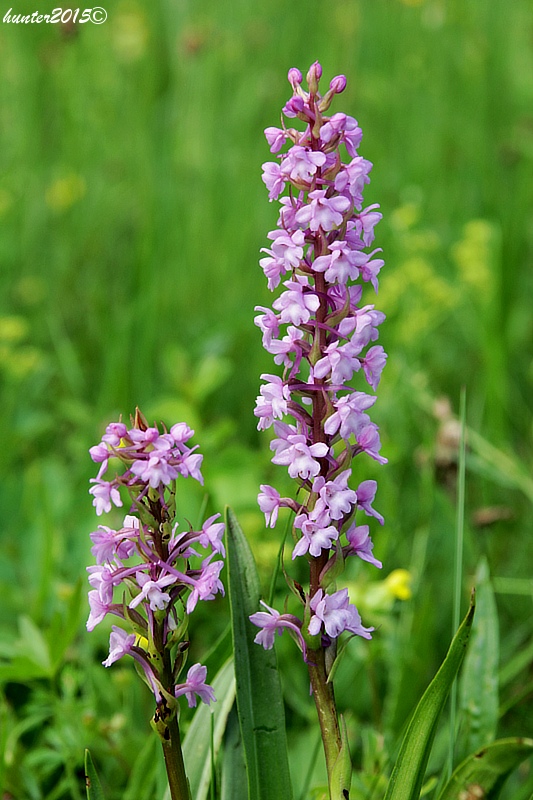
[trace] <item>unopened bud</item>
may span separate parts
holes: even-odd
[[[317,94],[318,90],[318,83],[322,74],[322,68],[319,62],[315,61],[311,66],[307,74],[306,79],[308,84],[309,90],[312,95]]]
[[[301,85],[303,78],[301,72],[296,68],[291,68],[288,72],[288,80],[292,87],[295,92],[300,84]]]
[[[343,92],[346,87],[347,81],[346,77],[344,75],[340,75],[334,77],[330,83],[330,89],[334,94]]]

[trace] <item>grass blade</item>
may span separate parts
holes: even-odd
[[[248,776],[249,800],[289,800],[292,796],[288,761],[283,702],[277,666],[275,651],[266,651],[253,642],[256,632],[248,617],[259,609],[260,585],[252,553],[234,514],[228,508],[227,517],[228,580],[234,643],[235,667],[238,711]]]
[[[464,526],[466,467],[466,390],[463,385],[460,397],[460,417],[461,429],[459,449],[459,464],[457,482],[455,547],[454,582],[454,589],[452,633],[458,628],[461,615],[461,607],[463,572]],[[455,749],[456,735],[457,685],[454,679],[451,689],[450,717],[449,722],[449,767],[448,778],[453,772]]]
[[[456,675],[463,660],[473,621],[475,604],[473,595],[471,604],[466,616],[453,639],[445,659],[436,675],[424,694],[413,714],[402,743],[399,754],[388,785],[385,800],[418,800],[427,764],[437,727],[437,723]]]

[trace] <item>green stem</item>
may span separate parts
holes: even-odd
[[[328,774],[328,783],[330,783],[333,769],[341,749],[341,738],[333,689],[333,685],[327,682],[325,663],[325,649],[321,649],[308,651],[308,667],[312,690],[319,720]]]
[[[173,800],[192,800],[190,795],[189,784],[186,776],[182,752],[179,728],[176,717],[172,717],[167,724],[168,738],[162,739],[163,752],[170,790],[170,795]]]

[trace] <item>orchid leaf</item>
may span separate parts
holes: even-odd
[[[456,747],[457,761],[487,745],[495,740],[498,720],[499,707],[498,686],[499,638],[498,615],[491,583],[487,561],[484,557],[478,566],[475,579],[476,591],[476,614],[472,629],[471,642],[465,659],[460,682],[461,732],[460,741]]]
[[[213,738],[214,760],[217,755],[221,745],[228,717],[235,699],[235,686],[233,666],[233,662],[230,658],[222,667],[213,680],[212,686],[217,700],[212,709],[203,703],[197,710],[190,725],[183,743],[183,754],[187,776],[189,780],[191,795],[196,800],[207,800],[211,778],[211,739]],[[214,715],[214,730],[211,738],[211,715]]]
[[[243,787],[247,785],[247,774],[236,706],[234,705],[228,719],[224,743],[223,759],[221,766],[221,800],[242,800],[243,794]]]
[[[440,668],[421,699],[413,714],[402,742],[399,754],[388,784],[385,800],[419,800],[427,764],[436,732],[439,718],[454,680],[464,657],[472,626],[475,606],[473,595],[470,608],[453,639],[447,654]]]
[[[267,651],[253,642],[257,632],[248,618],[259,609],[260,587],[254,559],[247,541],[231,509],[227,509],[227,550],[228,580],[234,647],[237,704],[248,779],[249,800],[290,800],[292,793],[288,761],[283,702],[275,652],[274,650]]]
[[[511,738],[498,740],[472,754],[457,767],[449,781],[440,794],[437,800],[460,800],[464,797],[481,797],[485,800],[496,800],[507,777],[524,759],[533,754],[533,740],[524,738]]]
[[[104,800],[104,796],[98,776],[91,756],[89,750],[85,750],[85,776],[87,795],[87,800]]]

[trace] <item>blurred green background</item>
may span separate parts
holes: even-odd
[[[87,453],[107,422],[140,408],[149,419],[189,422],[202,451],[209,511],[232,504],[251,542],[267,587],[279,544],[279,531],[266,531],[255,502],[259,483],[283,481],[269,463],[268,434],[257,434],[253,408],[261,373],[273,369],[253,322],[254,306],[272,302],[257,260],[278,215],[261,181],[261,164],[271,158],[262,131],[277,123],[289,92],[287,69],[321,60],[325,82],[341,72],[349,84],[332,109],[356,116],[365,133],[360,152],[375,164],[365,201],[380,203],[384,218],[376,232],[386,260],[376,305],[388,314],[380,337],[390,356],[375,409],[389,466],[357,465],[357,479],[379,479],[377,506],[387,519],[384,529],[373,528],[376,555],[385,562],[382,576],[365,567],[351,577],[365,623],[381,626],[371,645],[354,642],[339,678],[339,702],[348,715],[356,763],[363,768],[355,798],[380,798],[389,756],[413,705],[437,667],[451,634],[457,415],[461,386],[466,386],[469,439],[464,599],[482,556],[492,573],[500,628],[498,735],[531,735],[530,699],[533,686],[531,616],[532,517],[533,83],[533,8],[529,0],[340,0],[296,2],[235,0],[110,0],[104,25],[0,25],[0,144],[0,404],[2,420],[0,483],[0,791],[4,799],[83,797],[82,748],[91,747],[109,798],[161,797],[164,776],[148,727],[152,702],[128,663],[103,670],[109,628],[87,635],[85,565],[91,560],[88,534],[96,525],[86,488],[94,470]],[[299,788],[316,738],[306,680],[291,642],[280,641],[295,782]],[[206,652],[227,624],[227,607],[219,602],[197,615],[196,653]],[[182,514],[194,520],[206,497],[194,487],[182,486]],[[510,782],[507,797],[528,800],[533,783],[527,765]],[[13,13],[52,10],[53,4],[12,1]],[[431,772],[438,777],[445,759],[438,745]]]

